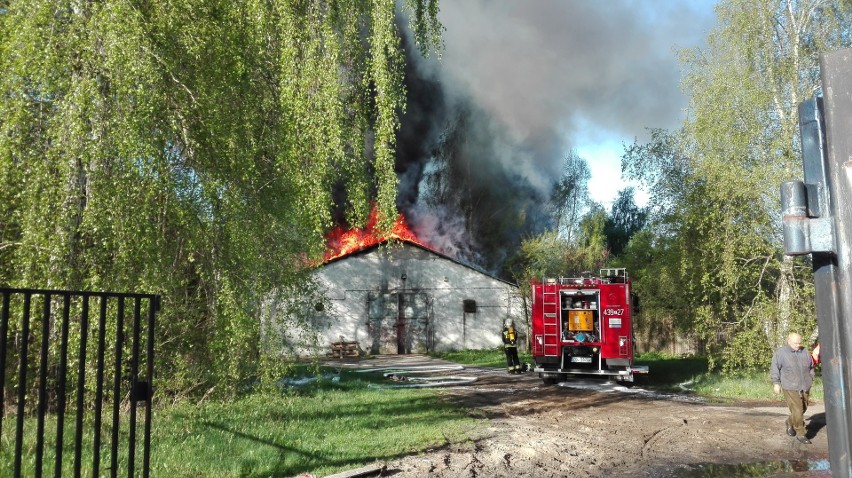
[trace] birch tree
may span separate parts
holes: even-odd
[[[131,1],[8,0],[0,3],[0,211],[0,285],[28,287],[139,291],[163,294],[164,304],[158,335],[165,387],[184,391],[225,379],[233,386],[251,374],[257,357],[257,311],[264,290],[298,280],[298,270],[324,250],[324,232],[332,225],[332,188],[343,190],[349,224],[362,225],[374,200],[386,226],[395,218],[396,178],[393,168],[395,137],[404,103],[401,50],[395,1],[250,0],[237,2],[219,0]],[[436,0],[406,0],[417,42],[424,52],[439,47]]]
[[[680,53],[685,70],[683,86],[690,99],[687,122],[676,135],[674,168],[684,173],[679,180],[679,191],[670,196],[665,223],[680,245],[670,250],[677,251],[681,265],[678,277],[694,308],[690,320],[695,338],[708,346],[712,357],[725,358],[727,367],[762,366],[781,336],[791,329],[808,335],[815,325],[811,293],[801,260],[784,259],[781,249],[779,183],[802,175],[798,140],[797,103],[819,92],[818,53],[849,46],[849,27],[852,23],[849,5],[822,0],[727,0],[717,5],[717,25],[708,36],[707,47]]]
[[[562,174],[558,181],[554,186],[551,195],[550,205],[555,223],[555,230],[565,238],[568,244],[575,240],[580,221],[588,206],[589,201],[588,194],[588,184],[591,174],[587,162],[573,150],[564,159]]]

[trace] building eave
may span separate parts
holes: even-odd
[[[323,267],[330,264],[370,252],[380,247],[396,242],[413,246],[433,254],[437,256],[469,269],[473,270],[490,278],[514,287],[518,287],[518,285],[498,277],[470,264],[465,263],[443,253],[437,251],[417,242],[400,238],[388,238],[379,242],[347,254],[335,257],[319,264],[318,267]]]

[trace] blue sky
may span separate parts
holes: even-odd
[[[457,0],[442,2],[440,17],[445,27],[443,59],[437,69],[445,87],[472,98],[519,141],[532,144],[541,154],[517,159],[513,167],[536,183],[544,184],[560,173],[562,160],[573,150],[586,159],[592,172],[590,196],[608,207],[619,191],[627,186],[620,176],[620,158],[624,144],[647,140],[647,128],[677,128],[684,119],[686,100],[680,90],[680,69],[676,49],[701,46],[714,22],[714,2],[675,0],[610,0],[604,1],[552,0],[519,1],[509,0]]]

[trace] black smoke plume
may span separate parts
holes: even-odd
[[[494,272],[516,248],[522,237],[549,227],[546,204],[565,160],[576,148],[615,141],[624,144],[647,140],[647,128],[675,129],[682,122],[686,99],[679,90],[680,68],[675,49],[700,45],[714,20],[711,2],[612,0],[601,2],[554,0],[519,1],[505,0],[441,1],[440,19],[445,28],[443,60],[425,59],[408,44],[408,107],[398,139],[397,169],[401,183],[398,205],[421,237],[446,253]],[[618,189],[617,179],[606,175],[590,191],[592,197],[613,196]],[[585,157],[592,171],[609,171],[610,166]]]
[[[524,141],[513,137],[506,127],[467,98],[450,95],[435,78],[421,70],[417,62],[409,57],[406,74],[408,101],[398,138],[396,168],[400,181],[397,205],[419,238],[439,251],[487,271],[496,273],[511,253],[515,251],[525,235],[537,234],[550,225],[551,220],[545,212],[553,180],[551,171],[524,171],[533,158],[541,155],[558,156],[558,145],[530,138]]]

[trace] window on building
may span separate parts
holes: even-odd
[[[471,299],[466,299],[464,300],[463,301],[463,309],[465,313],[473,313],[477,312],[477,305],[475,300]]]

